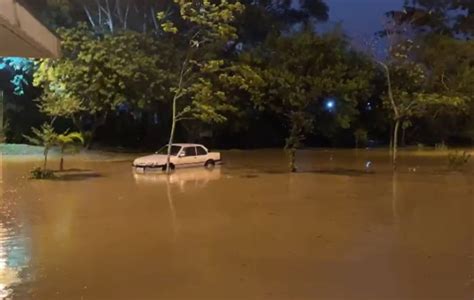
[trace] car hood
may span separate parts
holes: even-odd
[[[166,164],[167,159],[167,155],[155,154],[154,154],[146,156],[140,157],[134,160],[133,165],[136,166],[153,166],[162,165]]]

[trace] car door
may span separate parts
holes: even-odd
[[[186,166],[192,166],[197,164],[196,149],[194,146],[190,147],[184,147],[182,151],[184,154],[184,156],[180,156],[179,161],[179,165]]]
[[[197,146],[196,149],[197,159],[197,163],[200,165],[204,165],[207,160],[207,154],[208,154],[206,150],[202,147],[201,146]]]

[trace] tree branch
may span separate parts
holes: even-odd
[[[130,3],[127,3],[127,5],[124,18],[123,25],[123,29],[128,29],[128,19],[130,8]]]
[[[397,106],[394,99],[392,86],[390,70],[387,64],[386,64],[381,61],[377,61],[377,63],[379,63],[381,65],[385,72],[387,81],[387,86],[388,96],[393,110],[395,115],[395,119],[399,119],[400,118],[400,114]]]
[[[196,120],[196,118],[192,117],[183,117],[179,118],[176,118],[176,122],[180,122],[186,120]]]
[[[450,90],[445,81],[445,73],[443,72],[441,76],[441,82],[444,88],[448,91]]]
[[[86,6],[87,5],[83,5],[83,9],[85,12],[88,19],[90,23],[93,28],[96,28],[96,25],[89,10]]]
[[[155,31],[159,33],[160,27],[157,21],[157,18],[153,16],[156,16],[156,13],[153,6],[150,6],[150,11],[152,16],[154,17],[152,17],[154,28],[155,26]]]
[[[111,34],[112,33],[114,32],[114,26],[113,15],[110,6],[109,0],[105,0],[106,4],[107,11],[106,13],[108,17],[108,22]]]

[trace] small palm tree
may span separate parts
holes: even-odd
[[[24,138],[28,140],[29,143],[40,146],[44,147],[43,155],[44,154],[43,172],[46,172],[47,163],[49,150],[56,145],[58,135],[54,131],[54,129],[52,125],[48,123],[44,123],[40,129],[32,128],[33,136],[24,135]]]
[[[64,170],[64,155],[66,148],[71,147],[73,147],[79,144],[83,145],[84,143],[84,138],[82,134],[78,132],[74,132],[68,133],[68,131],[66,131],[66,132],[57,136],[56,145],[58,145],[60,148],[61,157],[60,162],[59,170],[62,171]]]

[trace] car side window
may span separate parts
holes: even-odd
[[[184,148],[184,150],[185,156],[196,156],[196,151],[195,147],[188,147]]]
[[[197,154],[198,156],[207,155],[207,152],[204,148],[200,147],[196,147],[197,151]]]

